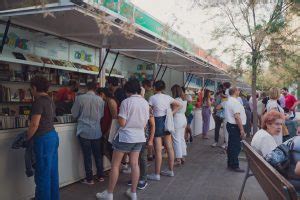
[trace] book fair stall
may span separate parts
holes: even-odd
[[[6,164],[1,166],[0,173],[1,187],[0,192],[4,199],[27,199],[34,195],[34,179],[25,177],[24,152],[11,149],[11,144],[16,135],[27,130],[32,100],[29,81],[36,75],[44,75],[51,83],[49,94],[53,99],[59,89],[68,85],[69,81],[75,79],[79,84],[79,93],[84,93],[86,83],[90,81],[96,81],[101,87],[105,86],[106,77],[113,76],[122,80],[134,77],[140,80],[148,79],[153,81],[162,79],[167,83],[167,92],[173,84],[185,85],[189,74],[203,73],[205,72],[226,74],[224,69],[216,67],[217,65],[201,57],[200,50],[174,31],[170,33],[170,38],[166,41],[167,47],[160,42],[163,38],[161,32],[162,25],[149,15],[125,1],[87,1],[52,0],[43,7],[18,4],[21,0],[12,0],[8,6],[0,4],[0,65],[0,162]],[[76,136],[76,124],[70,113],[70,107],[66,106],[56,114],[55,127],[60,137],[59,156],[60,187],[76,182],[84,177],[82,156]],[[135,13],[136,30],[130,39],[123,34],[125,28],[120,25],[128,20],[128,10]],[[102,34],[97,23],[99,16],[105,16],[103,23],[110,23],[111,35]],[[200,75],[196,75],[194,80],[190,81],[190,88],[201,87]],[[105,159],[104,168],[109,169],[110,163]]]

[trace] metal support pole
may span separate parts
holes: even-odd
[[[158,76],[158,74],[159,74],[162,67],[162,65],[160,65],[159,69],[155,77],[153,82],[155,82]]]
[[[7,21],[5,30],[2,40],[0,48],[0,54],[2,54],[3,50],[7,37],[11,22],[10,17],[8,21]]]
[[[113,69],[114,69],[115,64],[119,55],[119,51],[116,55],[115,59],[111,68],[110,73],[109,71],[109,76],[107,77],[110,77]]]
[[[97,78],[99,78],[104,66],[106,60],[108,56],[110,49],[106,49],[106,54],[102,63],[100,67],[99,74],[98,72]],[[98,62],[101,63],[101,62],[102,61]]]
[[[188,73],[186,80],[184,84],[184,88],[187,83],[189,79],[192,74],[190,73]]]
[[[187,84],[186,89],[188,87],[194,75],[195,74],[192,74],[188,83]]]
[[[160,80],[162,80],[167,69],[167,65],[164,70]]]

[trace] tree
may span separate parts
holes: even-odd
[[[213,39],[220,40],[226,36],[230,36],[241,41],[241,44],[246,46],[246,51],[236,46],[225,49],[225,52],[231,52],[235,54],[236,59],[241,59],[250,67],[251,77],[251,82],[253,102],[253,131],[257,132],[257,101],[256,96],[258,73],[261,70],[262,66],[266,66],[268,58],[274,56],[269,52],[274,52],[279,45],[284,47],[284,43],[277,43],[273,46],[276,36],[277,38],[279,34],[283,40],[297,33],[295,30],[287,30],[286,28],[289,24],[290,21],[286,18],[288,12],[292,12],[291,8],[298,10],[293,1],[288,1],[278,0],[272,4],[264,4],[258,0],[248,0],[244,1],[239,1],[238,5],[231,4],[227,2],[211,4],[209,5],[205,4],[204,8],[211,7],[218,7],[220,11],[220,15],[227,18],[228,23],[224,23],[224,26],[215,29]],[[204,4],[198,0],[192,1],[199,6],[203,6]],[[285,58],[286,61],[292,57]],[[283,34],[283,32],[285,32],[285,38]]]

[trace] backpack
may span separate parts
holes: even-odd
[[[298,161],[300,161],[300,136],[296,136],[286,141],[285,143],[285,145],[286,143],[290,150],[289,152],[290,156],[290,165],[285,177],[286,177],[289,182],[294,186],[297,192],[299,192],[300,190],[300,176],[297,176],[295,173],[295,168]]]
[[[290,166],[290,157],[289,146],[285,144],[282,144],[277,147],[271,152],[265,156],[265,160],[270,164],[280,173],[284,176],[286,176],[288,172],[288,170]]]
[[[300,161],[300,136],[296,136],[286,141],[286,142],[280,145],[270,153],[265,156],[265,160],[269,163],[288,180],[295,188],[297,192],[300,191],[300,177],[295,174],[295,168],[298,161]]]

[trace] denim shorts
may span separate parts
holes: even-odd
[[[144,143],[130,143],[120,142],[119,139],[119,134],[113,141],[112,145],[114,150],[122,152],[127,152],[125,153],[132,152],[140,152]]]
[[[193,119],[193,114],[189,114],[187,117],[187,124],[190,125]]]
[[[161,116],[163,117],[155,117],[155,132],[154,136],[157,137],[162,137],[168,135],[170,135],[170,133],[165,131],[165,124],[166,116]]]

